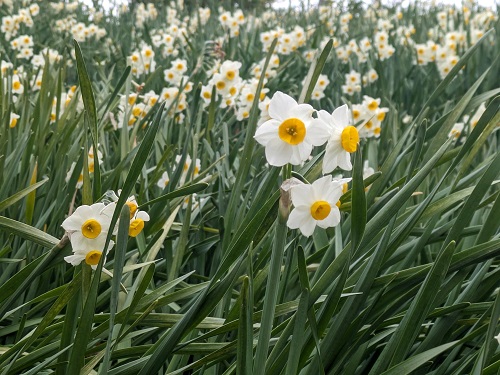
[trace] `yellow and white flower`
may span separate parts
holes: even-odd
[[[303,235],[308,236],[312,235],[316,226],[323,228],[334,227],[340,223],[339,199],[343,193],[343,185],[351,179],[345,179],[333,180],[329,174],[315,181],[311,185],[305,184],[299,184],[291,188],[291,197],[294,208],[290,214],[287,224],[290,229],[299,229]]]
[[[67,232],[74,250],[83,249],[88,249],[96,246],[94,241],[102,237],[106,238],[107,234],[110,229],[111,216],[106,214],[103,212],[106,207],[105,203],[96,203],[90,206],[86,205],[79,206],[73,214],[64,220],[62,226]]]
[[[349,112],[346,104],[334,110],[330,115],[327,111],[322,110],[318,111],[318,118],[313,121],[311,125],[311,142],[320,145],[327,142],[325,154],[323,160],[323,165],[322,169],[324,174],[332,172],[335,168],[339,167],[344,170],[351,170],[352,166],[350,158],[350,154],[356,151],[358,147],[359,135],[356,127],[350,125]]]
[[[101,258],[105,243],[106,237],[102,236],[97,239],[89,243],[82,244],[84,245],[77,248],[73,248],[73,255],[68,256],[64,257],[64,260],[74,266],[78,265],[83,261],[90,266],[95,270]],[[108,246],[108,251],[114,246],[114,242],[111,240]],[[104,258],[104,264],[106,261]]]
[[[306,160],[310,155],[313,147],[308,130],[310,125],[313,120],[312,115],[314,109],[309,104],[299,104],[291,97],[281,92],[276,92],[270,101],[268,113],[271,119],[259,126],[254,137],[259,143],[265,147],[266,158],[269,164],[275,166],[282,166],[288,163],[295,165],[299,164]]]

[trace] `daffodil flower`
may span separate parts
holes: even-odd
[[[129,236],[134,237],[136,237],[143,229],[146,221],[149,221],[150,219],[149,215],[144,211],[140,211],[136,210],[135,214],[131,219],[129,229]]]
[[[79,265],[83,261],[90,266],[95,270],[101,258],[105,243],[106,237],[102,236],[93,241],[85,243],[82,247],[77,248],[73,248],[73,255],[68,256],[64,257],[65,261],[75,266]],[[114,242],[111,240],[108,246],[108,251],[114,246]]]
[[[304,236],[311,236],[316,226],[323,228],[334,227],[340,223],[339,199],[343,193],[343,186],[351,179],[333,179],[329,174],[315,181],[311,184],[299,184],[291,188],[291,197],[294,208],[290,214],[287,225],[291,229],[299,229]]]
[[[359,137],[358,129],[350,124],[349,115],[347,104],[335,109],[331,115],[326,111],[322,110],[318,111],[318,118],[314,119],[310,127],[311,139],[311,143],[320,145],[327,142],[322,168],[323,174],[330,173],[337,167],[347,171],[352,169],[350,154],[356,151],[358,147]]]
[[[259,143],[265,147],[266,158],[269,164],[275,166],[282,166],[288,163],[295,165],[300,164],[310,156],[314,143],[310,140],[309,126],[313,120],[312,115],[314,111],[313,107],[307,104],[298,104],[293,98],[281,92],[276,92],[270,101],[268,114],[271,119],[259,126],[254,137]]]
[[[70,238],[73,249],[88,248],[94,245],[93,241],[101,237],[105,238],[109,230],[111,217],[102,213],[106,206],[102,203],[96,203],[90,206],[84,205],[77,208],[74,213],[70,216],[62,223],[62,227],[66,230]]]

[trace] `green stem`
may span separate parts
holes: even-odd
[[[290,203],[290,197],[289,193],[282,190],[279,204],[278,221],[275,230],[275,237],[271,257],[271,261],[269,269],[265,295],[259,335],[254,362],[254,375],[260,375],[264,374],[267,356],[273,323],[278,293],[279,284],[284,251],[286,243],[287,229],[287,221],[289,213]],[[287,165],[283,169],[283,177],[285,180]]]
[[[92,271],[91,266],[87,264],[84,262],[82,262],[82,310],[85,305],[89,292],[91,283]]]

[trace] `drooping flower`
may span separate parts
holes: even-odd
[[[150,220],[149,216],[145,211],[141,211],[137,210],[134,215],[131,219],[129,229],[129,236],[134,237],[141,233],[141,232],[144,228],[145,222]]]
[[[318,111],[318,118],[313,120],[311,127],[311,142],[320,145],[327,142],[322,169],[324,174],[332,172],[337,166],[344,170],[348,171],[352,169],[350,154],[356,151],[358,147],[359,137],[358,131],[355,126],[350,125],[349,114],[347,104],[335,109],[331,115],[326,111],[322,110]]]
[[[287,224],[290,229],[300,229],[301,233],[306,236],[312,235],[316,226],[323,228],[334,227],[340,223],[339,199],[343,193],[343,186],[351,179],[333,179],[329,174],[315,181],[311,185],[305,184],[299,184],[291,188],[291,197],[294,208],[290,214]]]
[[[78,265],[83,261],[90,266],[95,270],[102,256],[102,254],[105,244],[106,236],[101,236],[90,242],[82,243],[80,247],[73,247],[73,255],[68,256],[64,257],[64,260],[74,266]],[[110,240],[108,247],[108,252],[114,245],[114,241]]]
[[[20,116],[14,113],[12,113],[11,112],[10,117],[9,127],[12,128],[16,127],[18,120]]]
[[[266,158],[269,164],[275,166],[282,166],[288,163],[295,165],[299,164],[306,160],[310,155],[313,147],[308,128],[313,120],[312,115],[314,109],[309,104],[299,104],[291,97],[281,92],[276,92],[270,101],[268,114],[271,119],[259,126],[254,137],[259,143],[265,147]]]

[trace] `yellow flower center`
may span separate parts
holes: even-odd
[[[217,89],[219,90],[223,90],[225,87],[226,86],[224,81],[218,81],[216,84]]]
[[[144,221],[141,219],[135,219],[130,223],[129,230],[129,236],[134,237],[135,237],[143,230],[144,226]]]
[[[342,131],[341,138],[341,143],[344,150],[350,153],[354,153],[357,149],[357,145],[359,141],[359,134],[357,130],[354,126],[348,126]]]
[[[102,253],[101,251],[93,250],[88,253],[87,254],[85,260],[86,264],[93,266],[97,265],[99,263]]]
[[[128,201],[127,200],[126,205],[129,207],[130,211],[130,218],[132,218],[135,214],[137,210],[138,206],[134,202]]]
[[[304,123],[300,119],[294,118],[289,118],[284,121],[280,124],[278,132],[280,139],[289,144],[293,145],[297,145],[303,142],[306,134],[306,128]]]
[[[372,111],[375,111],[378,107],[378,103],[376,101],[372,101],[368,106],[368,109]]]
[[[380,112],[377,116],[377,120],[379,121],[383,121],[385,118],[385,112]]]
[[[233,71],[227,71],[226,74],[226,78],[229,80],[233,80],[235,77],[235,72]]]
[[[81,226],[82,233],[85,237],[90,239],[94,239],[101,233],[101,229],[102,229],[100,224],[97,220],[93,219],[89,219],[83,223],[82,228]]]
[[[331,205],[326,201],[317,201],[311,206],[310,213],[311,211],[311,216],[316,220],[323,220],[330,214],[331,210]]]
[[[17,124],[17,118],[13,118],[10,123],[10,128],[14,128]]]
[[[21,86],[21,83],[19,81],[15,81],[14,83],[13,81],[13,89],[15,90],[19,90]]]

